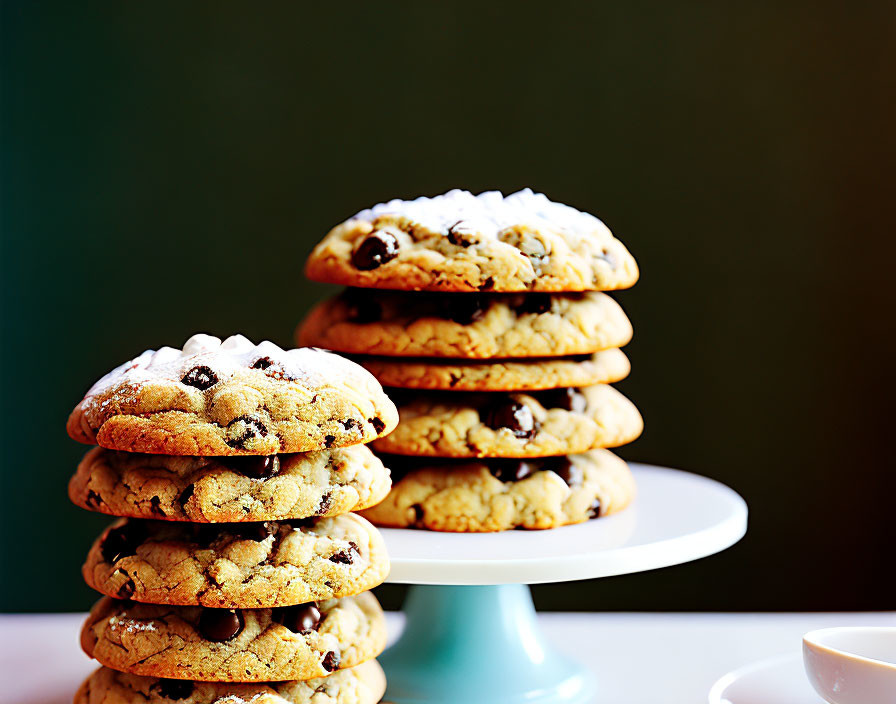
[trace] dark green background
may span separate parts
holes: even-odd
[[[290,343],[293,326],[326,289],[303,280],[302,260],[329,227],[372,202],[460,188],[512,190],[527,186],[601,216],[631,248],[643,269],[639,286],[618,296],[634,322],[633,376],[621,386],[642,408],[648,430],[623,456],[688,468],[728,483],[748,498],[752,511],[749,536],[734,549],[700,562],[646,574],[535,589],[539,607],[569,609],[893,609],[896,469],[893,462],[894,324],[895,17],[891,2],[716,3],[654,2],[544,3],[535,11],[519,3],[294,4],[2,2],[2,521],[2,610],[85,609],[94,597],[80,582],[78,565],[105,520],[69,506],[64,486],[83,450],[63,432],[68,412],[97,375],[148,347],[180,344],[196,330]],[[385,589],[384,600],[394,606],[399,592]]]

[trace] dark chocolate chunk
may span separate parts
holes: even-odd
[[[348,549],[340,551],[329,557],[329,561],[339,564],[353,564],[356,552],[356,548],[351,547]]]
[[[181,492],[177,499],[178,503],[183,507],[193,495],[195,487],[195,484],[190,484]]]
[[[328,651],[324,657],[321,664],[327,672],[332,672],[338,668],[341,659],[339,655],[332,651]]]
[[[399,251],[399,243],[395,236],[385,231],[375,231],[366,237],[352,254],[352,264],[358,269],[364,271],[375,269],[395,258]]]
[[[219,461],[227,467],[247,477],[254,479],[266,479],[277,475],[280,471],[280,459],[278,455],[260,456],[243,456],[221,457]]]
[[[531,411],[528,407],[509,398],[505,398],[485,408],[479,415],[484,424],[493,429],[508,428],[519,438],[531,438],[536,433],[536,423]]]
[[[263,423],[256,417],[249,415],[242,415],[230,421],[227,426],[225,441],[227,444],[235,449],[245,449],[246,444],[250,441],[257,438],[267,436],[267,430]]]
[[[383,432],[386,426],[384,421],[378,417],[375,417],[367,420],[370,422],[374,428],[375,432],[379,435]]]
[[[415,520],[415,524],[421,524],[423,520],[424,514],[423,506],[419,504],[415,504],[410,507],[414,513]]]
[[[584,413],[587,406],[587,402],[585,397],[578,388],[559,388],[538,392],[535,396],[545,408],[557,408],[578,413]]]
[[[193,692],[194,684],[191,680],[161,679],[149,688],[158,693],[159,697],[166,699],[177,700],[183,700],[189,698]]]
[[[112,564],[124,557],[135,555],[138,546],[143,543],[147,535],[146,525],[138,520],[129,520],[124,525],[111,529],[107,534],[101,545],[101,554],[106,562]]]
[[[181,382],[188,385],[204,391],[212,387],[218,382],[218,378],[214,371],[209,367],[204,365],[199,365],[189,370],[183,377]]]
[[[315,602],[286,607],[275,608],[272,613],[272,619],[280,623],[294,633],[305,634],[315,630],[319,625],[322,617],[319,608]]]
[[[450,243],[456,246],[466,248],[476,243],[476,239],[472,235],[472,233],[464,232],[464,221],[458,221],[451,226],[447,232],[447,238]]]
[[[164,517],[165,515],[164,511],[161,508],[161,499],[157,496],[153,496],[150,500],[150,509],[152,513]]]
[[[556,473],[570,487],[582,485],[584,480],[583,470],[566,458],[557,458],[557,462],[553,466],[547,467]]]
[[[264,370],[268,368],[274,364],[273,360],[268,356],[257,359],[251,366],[252,369],[260,369]]]
[[[539,465],[533,462],[522,459],[507,459],[505,460],[493,459],[488,462],[489,470],[496,478],[505,483],[517,481],[521,480],[531,475],[540,469]]]
[[[336,437],[333,435],[326,435],[324,439],[324,444],[325,448],[331,448],[336,441]]]
[[[446,317],[462,325],[468,325],[479,320],[484,316],[488,306],[484,298],[478,294],[448,294],[440,299],[443,312]]]
[[[215,642],[225,642],[233,639],[241,632],[244,626],[244,619],[240,610],[212,608],[203,608],[199,621],[199,631],[201,636],[207,640]]]

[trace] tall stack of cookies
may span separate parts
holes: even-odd
[[[516,528],[542,529],[580,522],[619,511],[631,501],[636,489],[627,464],[606,449],[633,441],[642,431],[642,419],[633,404],[608,384],[626,377],[630,364],[619,348],[631,340],[632,327],[619,305],[604,292],[634,285],[639,273],[633,257],[599,219],[526,190],[507,197],[496,191],[476,195],[456,190],[437,197],[384,203],[361,212],[332,230],[311,254],[305,270],[311,279],[350,286],[343,293],[316,306],[296,332],[299,342],[352,355],[388,388],[399,409],[400,420],[397,430],[372,444],[393,472],[393,490],[383,502],[363,514],[378,525],[464,532],[495,531]]]
[[[99,379],[69,417],[68,432],[75,440],[100,446],[89,451],[69,484],[70,499],[83,508],[122,517],[104,532],[90,550],[82,572],[88,585],[105,595],[93,608],[81,633],[82,648],[102,664],[76,694],[76,704],[269,702],[273,704],[331,703],[374,704],[384,694],[385,678],[375,659],[386,641],[384,617],[370,590],[384,580],[390,567],[381,536],[368,521],[351,512],[375,505],[389,492],[389,472],[364,444],[394,428],[398,413],[375,378],[356,364],[321,350],[284,350],[269,342],[256,345],[240,335],[224,340],[197,334],[180,349],[166,348],[146,352]]]

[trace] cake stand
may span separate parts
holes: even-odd
[[[534,704],[599,702],[599,684],[585,668],[553,650],[539,632],[528,584],[570,581],[639,572],[694,560],[723,550],[739,540],[746,532],[747,508],[741,496],[718,482],[677,470],[632,464],[639,494],[633,505],[621,513],[585,523],[544,531],[511,531],[481,534],[456,534],[404,529],[382,529],[393,565],[387,582],[413,584],[403,607],[407,623],[399,640],[379,657],[389,679],[385,700],[399,704]]]

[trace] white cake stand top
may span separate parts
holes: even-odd
[[[387,543],[392,565],[388,582],[414,584],[475,585],[558,582],[618,575],[665,567],[701,558],[723,550],[739,540],[746,533],[748,508],[738,493],[715,481],[682,471],[646,465],[631,464],[638,486],[638,496],[632,506],[618,514],[576,525],[543,531],[507,531],[498,533],[460,534],[404,529],[380,529]]]

